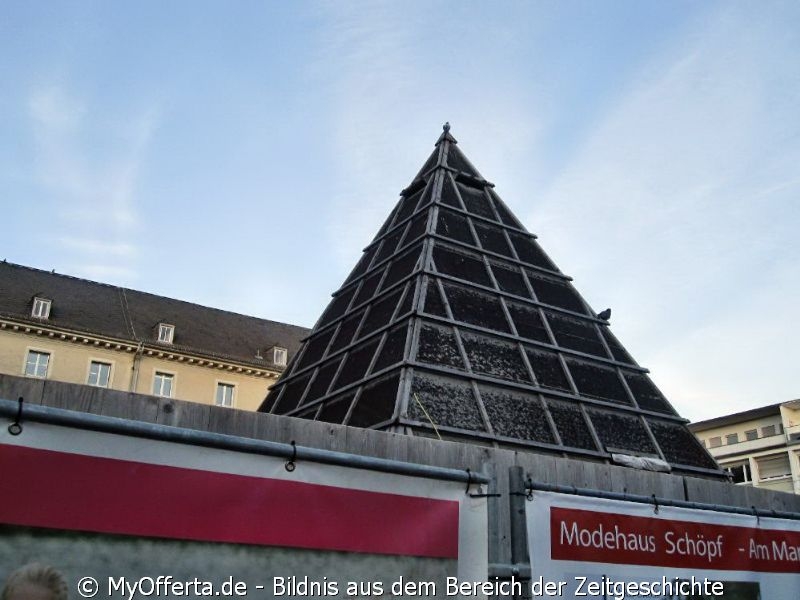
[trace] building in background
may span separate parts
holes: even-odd
[[[0,373],[55,380],[252,410],[257,408],[309,331],[305,328],[234,313],[142,292],[4,262],[0,263]]]
[[[800,494],[800,399],[790,401],[723,416],[691,424],[690,428],[716,459],[720,465],[730,473],[735,483]]]

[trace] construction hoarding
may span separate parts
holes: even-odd
[[[568,598],[643,598],[660,599],[721,597],[727,600],[797,600],[800,587],[800,522],[706,510],[662,506],[609,499],[536,491],[526,508],[534,595]]]
[[[447,576],[471,581],[487,579],[487,522],[485,498],[473,498],[465,493],[465,483],[302,461],[288,471],[285,458],[30,422],[18,436],[0,429],[0,583],[21,566],[35,562],[55,567],[67,580],[71,597],[180,597],[202,595],[273,597],[358,597],[388,594],[399,584],[405,590],[429,584],[442,591]]]

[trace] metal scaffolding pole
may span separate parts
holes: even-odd
[[[177,443],[285,458],[294,461],[306,461],[388,473],[471,484],[488,484],[489,478],[485,475],[464,470],[431,466],[295,445],[143,422],[36,405],[29,405],[0,398],[0,417],[10,418],[20,425],[23,436],[25,422],[34,422]]]

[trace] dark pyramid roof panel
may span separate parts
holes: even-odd
[[[492,199],[496,211],[502,223],[508,226],[520,229],[525,229],[522,225],[511,212],[505,204],[495,192],[491,188],[488,192]]]
[[[606,451],[611,452],[632,452],[643,456],[659,457],[651,435],[645,426],[644,420],[639,416],[618,413],[600,409],[590,408],[587,412],[597,434]]]
[[[504,292],[528,299],[532,298],[529,288],[526,284],[523,272],[518,266],[494,259],[489,259],[489,265],[492,273],[497,284],[498,290]]]
[[[327,401],[321,405],[319,412],[316,416],[316,420],[329,423],[340,423],[344,422],[356,393],[351,393],[335,399]]]
[[[394,415],[400,381],[400,372],[398,371],[365,385],[352,411],[348,424],[357,427],[372,427],[381,423],[391,422]]]
[[[447,166],[460,172],[476,178],[481,178],[481,177],[477,170],[463,154],[455,144],[449,143],[446,147],[446,162]]]
[[[652,419],[647,419],[648,424],[667,461],[673,463],[691,465],[701,468],[714,469],[715,465],[713,459],[707,454],[697,438],[684,426],[671,422]]]
[[[420,330],[416,358],[419,362],[462,370],[466,369],[465,363],[453,327],[426,322],[421,325]]]
[[[597,446],[581,406],[577,404],[548,398],[546,405],[555,425],[563,446],[585,451],[597,451]]]
[[[556,439],[541,398],[537,395],[499,388],[479,385],[478,389],[490,423],[495,434],[500,437],[511,438],[515,440],[530,440],[546,444],[556,444]]]
[[[505,302],[518,336],[529,340],[533,340],[545,343],[552,343],[540,311],[535,307],[521,303],[517,303],[510,301]]]
[[[464,205],[469,213],[483,217],[490,220],[498,220],[494,211],[487,195],[482,188],[477,188],[457,182],[457,189]]]
[[[415,373],[411,384],[408,418],[423,423],[457,429],[485,432],[486,428],[476,396],[472,385],[464,379],[425,373]]]
[[[434,168],[438,165],[441,147],[437,145],[434,150],[417,175],[413,180],[416,181],[423,178]]]
[[[447,312],[442,297],[438,281],[437,280],[429,279],[426,286],[426,293],[423,308],[423,312],[432,315],[443,317],[448,317]]]
[[[292,366],[273,387],[260,410],[362,427],[374,427],[526,448],[609,461],[616,452],[663,459],[676,470],[722,476],[711,457],[694,439],[683,420],[625,349],[557,266],[457,147],[454,138],[445,131],[434,150],[348,278],[334,296]]]
[[[565,368],[557,353],[541,349],[526,347],[526,353],[537,382],[540,387],[557,389],[571,394],[573,390],[567,378]]]
[[[440,201],[443,204],[457,209],[464,210],[464,206],[459,197],[456,191],[455,184],[450,175],[448,174],[443,174],[443,181],[441,190]]]
[[[436,233],[450,239],[476,247],[475,237],[466,217],[454,211],[443,208],[440,208],[437,220]]]

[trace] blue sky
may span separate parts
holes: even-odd
[[[7,0],[0,5],[0,191],[5,223],[1,259],[310,327],[428,154],[447,119],[462,148],[597,311],[613,307],[612,329],[683,415],[693,420],[799,397],[795,344],[799,338],[800,229],[800,4],[793,2],[187,2],[30,2]]]

